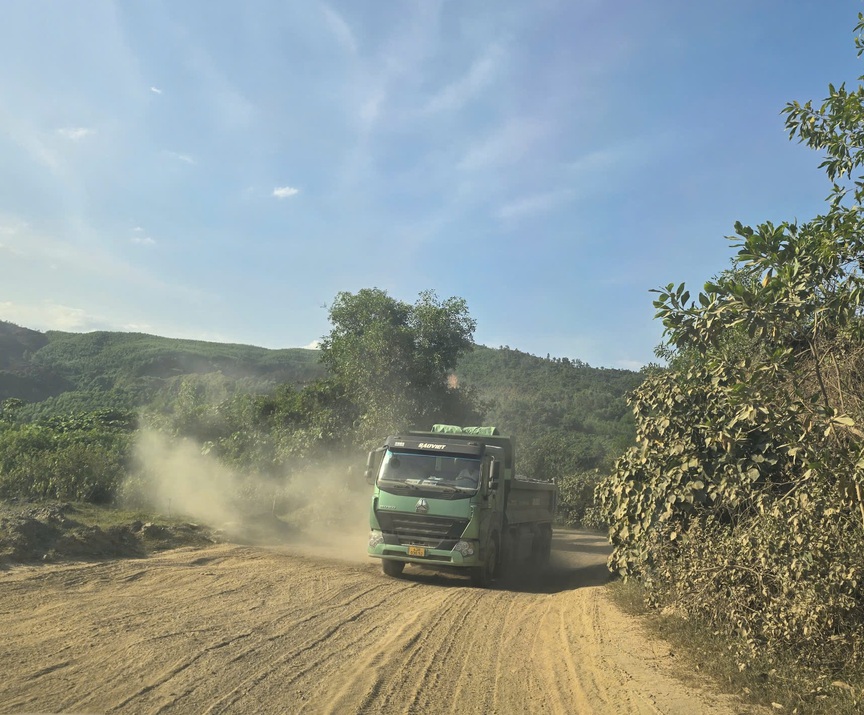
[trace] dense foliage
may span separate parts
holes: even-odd
[[[735,266],[711,283],[693,301],[683,285],[659,289],[655,305],[666,329],[669,369],[653,371],[630,399],[636,419],[637,444],[620,459],[598,493],[615,548],[610,564],[623,574],[641,577],[657,602],[737,638],[742,669],[757,655],[770,661],[793,654],[800,664],[828,679],[864,667],[864,381],[864,229],[862,163],[864,159],[864,88],[829,87],[829,97],[820,105],[790,103],[785,110],[789,135],[826,154],[823,164],[832,186],[825,213],[807,222],[735,227]]]
[[[390,431],[415,425],[428,425],[438,421],[472,422],[479,416],[471,391],[451,384],[449,379],[461,356],[472,350],[475,321],[469,316],[466,301],[455,297],[442,301],[431,291],[422,292],[413,306],[395,299],[378,289],[364,289],[355,294],[343,292],[337,295],[329,312],[332,328],[321,344],[321,361],[328,368],[330,381],[341,387],[358,408],[358,419],[354,427],[361,444],[378,440]]]
[[[608,470],[614,458],[632,444],[634,432],[633,420],[624,397],[643,380],[640,374],[625,370],[594,368],[580,361],[566,358],[541,358],[507,347],[495,350],[479,346],[461,360],[457,373],[461,382],[477,387],[487,409],[485,418],[505,432],[519,436],[521,467],[529,474],[551,479],[596,468]]]
[[[43,333],[0,322],[0,401],[7,400],[0,427],[6,450],[0,473],[4,495],[108,498],[126,474],[134,483],[141,475],[133,448],[141,433],[102,422],[103,415],[136,414],[142,427],[160,433],[177,445],[186,441],[243,477],[284,482],[286,477],[339,460],[360,465],[364,449],[387,433],[404,428],[427,428],[434,422],[495,424],[518,437],[520,473],[558,481],[562,494],[561,520],[578,525],[592,505],[592,490],[600,474],[633,439],[633,422],[623,398],[642,378],[629,371],[596,369],[575,360],[540,358],[507,348],[493,349],[472,345],[474,323],[462,298],[439,299],[433,292],[422,292],[413,305],[397,300],[378,289],[338,293],[330,309],[331,329],[318,352],[310,350],[269,350],[125,333]],[[83,464],[79,477],[71,466],[77,449]],[[27,477],[36,468],[42,476]],[[99,489],[82,486],[99,482]]]
[[[20,401],[10,398],[3,402],[0,411],[0,498],[50,498],[104,503],[112,499],[125,475],[132,445],[132,435],[137,425],[132,413],[101,411],[75,417],[55,418],[39,424],[21,423],[15,416],[21,405]]]
[[[630,371],[592,367],[580,361],[566,358],[541,358],[507,347],[495,350],[479,346],[461,360],[457,372],[460,382],[476,387],[486,409],[485,418],[488,423],[498,425],[505,434],[517,435],[520,473],[537,478],[557,481],[560,491],[558,518],[562,524],[597,527],[601,524],[594,509],[593,491],[601,476],[608,473],[615,458],[633,443],[635,430],[632,416],[626,402],[626,395],[640,384],[643,375]]]

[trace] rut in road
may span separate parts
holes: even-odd
[[[742,713],[729,697],[686,686],[674,676],[675,662],[667,646],[641,636],[636,620],[620,613],[604,595],[606,549],[603,538],[578,531],[557,535],[552,568],[532,584],[488,590],[472,588],[464,577],[441,575],[409,568],[401,580],[384,577],[377,562],[347,563],[285,546],[271,549],[224,545],[198,550],[179,550],[142,560],[22,567],[0,574],[0,664],[0,712],[209,713],[553,713]]]

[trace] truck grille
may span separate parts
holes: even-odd
[[[469,520],[398,512],[390,512],[376,511],[376,515],[381,526],[385,543],[403,545],[422,545],[430,548],[445,549],[452,549],[461,536]]]

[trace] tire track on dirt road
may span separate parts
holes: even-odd
[[[263,667],[237,685],[232,691],[207,709],[207,713],[223,712],[238,701],[284,666],[295,672],[281,676],[280,681],[283,686],[291,686],[314,669],[324,669],[328,661],[343,657],[346,650],[353,650],[360,642],[366,642],[381,625],[374,623],[367,625],[364,617],[368,612],[383,608],[383,599],[377,598],[363,607],[353,601],[361,601],[376,588],[359,593],[356,599],[351,599],[349,612],[337,615],[322,623],[323,630],[317,631],[299,646],[278,655]],[[270,643],[283,639],[290,633],[320,619],[323,612],[340,608],[347,609],[348,603],[327,607],[318,613],[295,622],[289,630],[279,636],[271,636],[266,639]],[[325,645],[338,634],[341,638],[339,649],[331,649]],[[295,662],[307,654],[312,654],[312,659],[301,664]],[[354,624],[358,625],[349,636],[347,630]],[[231,663],[237,663],[244,658],[234,657]],[[321,676],[316,673],[316,679]]]
[[[668,647],[641,634],[637,619],[621,613],[605,596],[604,539],[580,532],[558,534],[552,568],[534,582],[484,590],[471,587],[466,578],[407,567],[402,579],[385,578],[378,562],[341,562],[295,544],[272,548],[225,545],[165,552],[150,558],[91,564],[55,564],[16,568],[0,573],[0,668],[0,713],[43,712],[208,713],[394,713],[511,715],[515,713],[725,715],[748,711],[726,695],[683,684]]]

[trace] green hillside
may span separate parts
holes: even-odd
[[[33,362],[33,355],[47,345],[49,340],[45,334],[9,323],[0,321],[0,400],[10,397],[18,398],[28,402],[38,402],[74,388],[73,384],[65,380],[49,368],[40,366]]]
[[[487,421],[497,425],[506,433],[518,435],[522,443],[523,465],[526,471],[554,476],[595,468],[609,468],[612,460],[634,441],[634,429],[631,414],[625,400],[625,395],[640,384],[643,376],[631,371],[592,367],[580,361],[566,358],[541,358],[507,347],[495,349],[479,346],[461,360],[457,372],[461,384],[475,387],[487,406]]]
[[[272,350],[253,346],[166,338],[137,333],[96,332],[84,334],[53,332],[46,333],[49,342],[32,356],[34,364],[48,368],[75,383],[79,388],[98,387],[118,387],[149,379],[165,380],[186,374],[202,374],[218,372],[235,379],[248,379],[265,383],[303,382],[321,374],[315,352],[303,349]]]
[[[188,376],[218,375],[229,392],[270,393],[280,384],[303,385],[325,375],[316,351],[301,348],[276,350],[244,345],[167,338],[138,333],[110,332],[73,333],[54,331],[43,333],[0,321],[0,401],[13,397],[29,403],[47,402],[45,407],[67,407],[142,406],[172,392],[179,379]],[[493,348],[478,346],[460,360],[456,373],[460,384],[475,388],[486,407],[486,421],[500,426],[505,432],[536,437],[552,432],[580,433],[608,443],[632,439],[632,427],[623,396],[638,385],[642,377],[632,371],[595,368],[568,358],[542,358],[507,347]]]
[[[115,407],[135,408],[152,402],[166,391],[170,393],[179,378],[190,375],[218,375],[229,391],[269,392],[282,383],[303,384],[323,374],[315,351],[300,349],[272,350],[251,346],[166,338],[143,334],[101,331],[83,334],[54,331],[42,333],[0,321],[0,401],[11,397],[40,405],[27,408],[41,414]]]
[[[61,435],[86,432],[95,440],[101,430],[134,429],[135,413],[168,434],[196,440],[233,465],[269,471],[345,448],[358,421],[358,413],[338,383],[312,384],[328,375],[317,351],[302,349],[273,350],[252,346],[166,338],[143,334],[101,331],[83,334],[53,331],[42,333],[0,321],[0,416],[19,425],[41,425]],[[601,472],[608,472],[614,459],[635,442],[634,424],[624,397],[641,383],[642,375],[630,371],[594,368],[575,359],[539,357],[506,347],[495,349],[477,345],[456,363],[456,378],[476,418],[518,438],[520,473],[559,481],[573,509],[566,518],[575,523],[581,521]],[[361,380],[396,385],[376,368]],[[112,457],[120,466],[127,447],[117,447]],[[27,437],[38,442],[45,437],[33,432]],[[32,454],[47,454],[46,449],[33,447]]]

